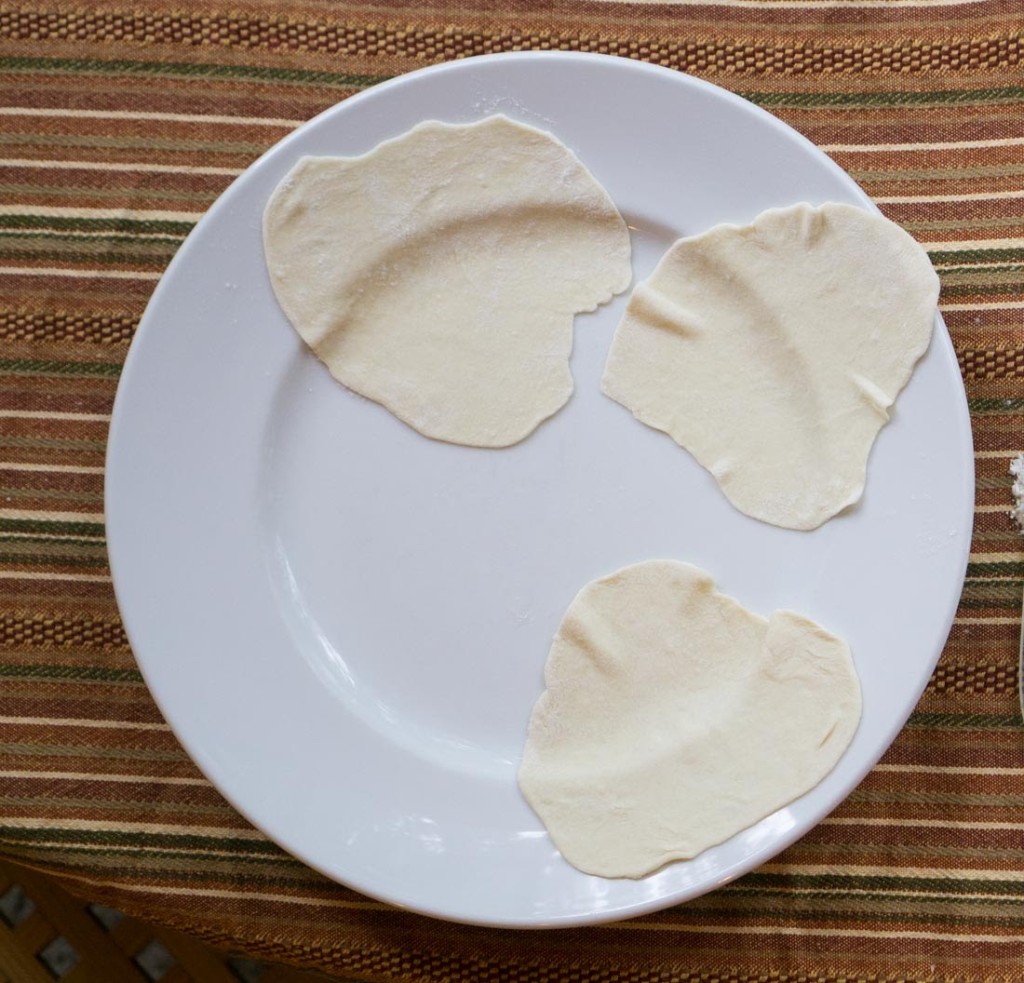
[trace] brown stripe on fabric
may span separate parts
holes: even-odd
[[[32,310],[23,309],[0,311],[0,339],[6,346],[20,342],[78,342],[93,345],[123,345],[130,342],[138,325],[138,316],[130,313],[114,312],[105,313],[88,310]]]
[[[36,512],[50,510],[65,512],[97,512],[102,509],[103,501],[102,490],[70,492],[47,489],[23,489],[7,486],[3,492],[6,499],[5,506],[10,509]],[[47,567],[52,572],[57,572],[57,566]]]
[[[962,148],[954,146],[952,137],[948,134],[946,139],[934,141],[935,149],[915,149],[915,141],[906,141],[907,150],[894,147],[879,152],[848,151],[830,148],[828,153],[845,170],[857,175],[869,174],[877,175],[878,181],[902,172],[943,171],[968,175],[980,172],[1001,176],[1001,169],[1008,169],[1010,176],[1018,173],[1024,149],[1024,145],[983,148]],[[990,210],[994,203],[998,209],[997,216],[1020,215],[1020,203],[1008,198],[998,202],[987,203]],[[981,210],[974,207],[975,202],[961,202],[959,206],[947,204],[942,214],[954,210],[963,215],[978,216]]]
[[[937,767],[918,771],[877,768],[871,771],[858,788],[856,793],[892,792],[897,794],[908,793],[937,793],[957,795],[963,784],[963,775],[956,770],[959,766],[956,762],[946,761],[947,767]],[[1024,770],[1017,771],[1011,766],[984,766],[977,764],[977,773],[971,776],[971,794],[992,799],[1001,795],[1009,788],[1008,794],[1024,793]],[[955,710],[947,698],[943,703],[947,710]],[[1020,845],[1024,850],[1024,838]],[[969,705],[977,706],[973,700]]]
[[[927,10],[898,0],[868,8],[869,19],[862,4],[819,1],[797,6],[751,3],[745,8],[717,2],[650,3],[610,2],[603,0],[575,0],[570,4],[537,3],[530,0],[475,4],[459,7],[460,22],[471,25],[520,24],[564,32],[567,27],[591,22],[618,28],[635,28],[640,21],[662,35],[678,31],[681,19],[696,28],[733,23],[740,25],[762,24],[777,32],[820,27],[824,16],[832,28],[891,30],[915,25],[937,30],[960,25],[968,15],[972,23],[997,27],[1005,23],[1006,16],[1017,12],[1012,0],[991,0],[981,7],[970,0]],[[451,23],[451,6],[438,3],[422,4],[412,0],[398,0],[384,4],[357,4],[353,8],[372,24],[395,18],[394,23],[442,25]],[[289,6],[292,15],[311,19],[335,15],[338,7],[329,0],[306,0]],[[264,5],[250,1],[231,8],[251,16],[264,13]],[[136,8],[159,13],[168,10],[166,0],[147,0]],[[53,5],[40,3],[40,10]]]
[[[973,387],[980,382],[999,382],[1012,384],[1024,371],[1021,360],[1024,355],[1024,347],[1017,347],[1012,344],[996,344],[980,346],[989,340],[977,330],[969,331],[956,330],[949,333],[954,344],[961,373],[966,385]],[[1012,328],[1002,326],[1000,330],[1010,337],[1015,333]]]
[[[152,703],[152,698],[141,679],[110,682],[101,678],[89,680],[86,672],[74,672],[71,666],[62,677],[37,679],[30,677],[31,670],[45,671],[46,666],[38,663],[12,663],[5,660],[0,666],[0,678],[6,691],[5,702],[9,699],[12,711],[22,712],[20,707],[45,703],[52,707],[61,700],[69,682],[74,684],[82,697],[82,702],[73,712],[88,711],[88,715],[101,718],[104,714],[116,719],[125,719],[125,713],[135,713],[134,707],[141,711]],[[97,674],[105,670],[111,672],[112,668],[107,660],[103,660],[103,665],[93,666]]]
[[[163,162],[154,154],[144,150],[134,154],[132,162],[141,164],[139,171],[119,170],[118,188],[110,188],[110,171],[102,167],[92,170],[76,168],[71,158],[57,166],[38,167],[5,163],[4,158],[13,159],[11,146],[5,146],[0,155],[0,185],[11,190],[9,202],[20,201],[22,195],[31,195],[35,198],[54,197],[54,190],[73,190],[64,186],[73,184],[75,207],[104,207],[112,191],[132,196],[135,209],[166,207],[168,201],[187,201],[218,197],[233,179],[233,175],[174,172],[174,162],[167,165],[168,170],[158,172],[146,171],[142,167]],[[206,160],[206,151],[201,148],[188,153],[203,156],[203,166],[214,166],[214,162]],[[58,207],[68,204],[66,199],[58,194]],[[116,158],[112,161],[97,161],[98,164],[121,162]],[[161,202],[159,206],[137,202]],[[75,159],[81,158],[84,154],[76,154]],[[168,233],[170,238],[182,238]]]
[[[183,835],[187,835],[189,823],[198,824],[191,816],[202,816],[204,825],[212,817],[233,815],[234,810],[211,786],[162,784],[150,786],[145,783],[120,784],[116,789],[103,781],[77,781],[60,778],[4,778],[0,804],[4,811],[4,821],[13,826],[18,818],[37,815],[40,808],[56,817],[67,816],[88,827],[90,819],[97,823],[118,822],[127,813],[136,813],[152,823],[172,823]]]
[[[975,450],[980,452],[991,451],[1003,451],[1009,448],[1024,446],[1024,436],[1021,431],[1020,421],[1009,418],[1001,422],[993,418],[986,420],[986,426],[975,431]]]
[[[1003,764],[1005,755],[1019,755],[1020,734],[1011,728],[983,729],[961,729],[954,742],[941,740],[939,732],[932,728],[912,726],[902,730],[897,739],[882,759],[882,763],[912,763],[919,758],[927,762],[945,760],[949,755],[958,754],[970,761],[976,757],[991,754],[993,765]]]
[[[1019,421],[1024,412],[1024,401],[1011,380],[991,380],[979,379],[972,380],[967,388],[969,404],[973,413],[979,417],[984,417],[986,423],[991,423],[995,433]]]
[[[951,26],[963,23],[961,10],[955,5],[924,12],[911,6],[878,5],[869,21],[858,4],[851,4],[848,12],[836,4],[782,8],[767,3],[760,12],[755,4],[745,11],[729,4],[628,4],[577,2],[567,8],[518,2],[496,7],[481,6],[460,10],[459,22],[469,34],[519,27],[538,36],[556,32],[563,36],[592,22],[607,30],[637,36],[639,19],[660,37],[678,37],[681,18],[694,30],[734,23],[740,28],[763,24],[779,34],[820,26],[822,10],[827,10],[831,25],[849,35],[912,27],[945,35]],[[449,8],[406,3],[362,6],[368,28],[405,35],[415,27],[436,31],[452,28]],[[328,23],[336,19],[336,6],[321,2],[293,4],[288,18],[275,18],[278,23]],[[248,4],[233,7],[231,36],[234,41],[254,43],[247,25],[268,18],[264,5]],[[978,30],[1004,27],[1006,11],[1001,9],[1009,0],[1002,0],[991,7],[964,4]],[[135,5],[136,18],[159,24],[168,17],[168,7],[165,2]],[[193,44],[192,19],[179,18],[183,24],[174,40]],[[230,33],[220,28],[224,21],[218,18],[209,28],[219,35]],[[38,3],[38,11],[55,10],[52,4]]]
[[[116,316],[105,316],[99,313],[87,315],[65,312],[30,312],[23,310],[0,313],[0,333],[7,325],[16,334],[32,332],[38,327],[42,335],[59,333],[65,336],[49,358],[36,342],[45,340],[43,336],[32,339],[13,337],[6,341],[0,354],[0,363],[5,371],[33,376],[50,372],[71,381],[117,380],[125,352],[114,343],[114,333],[133,328],[138,321]]]
[[[1024,216],[1008,215],[989,218],[982,218],[970,214],[967,209],[962,208],[942,218],[923,220],[909,219],[898,223],[919,240],[933,241],[954,239],[965,243],[995,239],[1024,239]],[[967,269],[960,271],[951,271],[947,268],[956,261],[951,259],[943,263],[943,274],[967,276]],[[1015,275],[1017,271],[1007,270],[1003,274]],[[1017,279],[1007,280],[1015,287]],[[1009,290],[1011,300],[1016,291]],[[894,217],[887,211],[888,218]]]
[[[69,646],[108,650],[128,648],[128,641],[120,621],[79,618],[31,617],[19,617],[6,613],[0,615],[0,646],[43,648],[54,646]]]
[[[63,741],[57,741],[57,729],[51,728],[48,740],[32,739],[20,733],[0,742],[0,765],[4,771],[113,773],[120,776],[143,774],[151,770],[168,779],[181,778],[196,782],[202,778],[199,772],[177,743],[158,732],[146,732],[144,740],[131,738],[133,731],[121,730],[119,741],[100,741],[99,736],[108,736],[108,732],[93,728],[72,742],[66,730],[61,733]],[[55,817],[42,808],[34,828],[47,828],[55,825],[66,826],[65,817]],[[79,839],[94,834],[98,826],[70,817],[77,832],[72,834]],[[224,815],[230,829],[247,827],[243,820]],[[110,794],[118,795],[116,784],[110,785]],[[190,832],[187,820],[182,827],[184,833]],[[18,829],[25,825],[19,821]]]
[[[983,308],[968,310],[951,310],[943,312],[943,319],[950,331],[962,330],[966,333],[975,330],[988,332],[1002,329],[1007,332],[1007,338],[1012,337],[1012,332],[1024,326],[1024,309],[1005,308]],[[986,340],[991,336],[986,335]]]
[[[17,10],[0,15],[0,39],[45,42],[50,39],[144,45],[218,46],[229,42],[235,50],[258,49],[350,55],[397,57],[426,61],[533,48],[588,51],[638,58],[676,69],[701,73],[867,73],[956,71],[1019,63],[1022,44],[1019,37],[1009,34],[960,39],[938,38],[901,47],[852,41],[844,47],[797,41],[788,45],[737,41],[650,40],[601,36],[557,36],[544,33],[499,32],[448,27],[441,30],[350,25],[330,18],[307,21],[284,17],[231,15],[196,16],[110,10],[98,11]]]
[[[841,114],[828,112],[823,108],[771,107],[771,111],[820,146],[849,145],[922,144],[1005,138],[1008,134],[1017,135],[1016,108],[998,104],[982,104],[970,106],[952,104],[933,107],[917,107],[905,109],[898,120],[893,116],[892,106],[885,109],[857,108]],[[850,153],[851,158],[862,156]]]
[[[875,944],[851,951],[852,943],[845,939],[830,946],[817,939],[795,937],[786,933],[715,936],[680,932],[662,941],[663,952],[645,935],[641,951],[651,956],[641,964],[623,961],[622,951],[636,951],[638,933],[634,932],[627,943],[617,937],[608,939],[608,952],[596,943],[612,930],[604,927],[589,934],[562,932],[550,936],[550,945],[564,955],[557,965],[540,957],[532,944],[520,943],[513,948],[507,936],[487,947],[492,957],[467,957],[465,945],[455,952],[436,950],[425,930],[421,949],[413,933],[415,916],[394,914],[377,919],[394,928],[385,935],[372,922],[371,911],[359,912],[359,934],[346,922],[346,936],[354,942],[342,949],[325,945],[312,930],[302,933],[303,941],[292,948],[255,931],[248,939],[249,949],[268,959],[290,958],[298,966],[318,967],[372,981],[403,979],[449,983],[499,978],[505,983],[560,983],[567,979],[589,983],[611,979],[627,979],[632,983],[742,983],[830,983],[902,978],[895,975],[876,976]],[[995,980],[1009,978],[1004,975],[1020,956],[992,955],[984,945],[959,952],[942,965],[959,966],[965,980]],[[916,946],[886,948],[881,966],[897,962],[909,978],[928,980],[935,964],[935,941],[921,953]],[[229,945],[237,915],[203,934],[211,944]],[[139,917],[161,910],[156,896],[133,912]],[[381,947],[380,938],[405,937],[407,944]],[[790,975],[775,969],[766,974],[763,966],[792,967]],[[188,914],[182,910],[176,917],[184,919]],[[568,978],[563,965],[572,967]],[[749,968],[736,969],[737,962]]]
[[[898,818],[893,817],[891,822],[882,824],[865,822],[855,828],[861,849],[866,852],[875,849],[887,856],[911,856],[906,845],[908,831],[912,829],[915,842],[912,855],[932,858],[953,857],[981,866],[985,869],[996,869],[996,864],[1005,862],[1010,870],[1019,865],[1024,824],[1016,823],[990,823],[991,829],[983,822],[978,822],[969,832],[956,825],[903,826]],[[848,850],[852,827],[848,824],[834,824],[824,823],[818,829],[813,841],[823,847],[834,847],[843,851]],[[1024,907],[1020,914],[1024,920]]]
[[[958,742],[963,718],[984,719],[989,725],[986,730],[998,727],[1011,727],[1015,714],[1019,717],[1019,704],[1014,704],[1014,691],[974,693],[969,700],[963,695],[941,694],[926,690],[919,703],[911,720],[915,719],[949,721],[948,726],[937,726],[935,733],[936,738],[944,733],[946,740],[955,737]],[[1004,782],[1010,780],[1004,775],[1000,776]]]
[[[4,810],[4,823],[16,828],[20,819],[38,816],[40,807],[54,818],[57,826],[61,817],[73,818],[77,824],[87,829],[91,824],[118,823],[128,813],[135,813],[149,823],[172,825],[183,837],[189,834],[189,825],[207,825],[212,817],[231,816],[233,809],[211,786],[192,784],[149,783],[144,782],[111,784],[103,781],[89,780],[79,781],[62,778],[30,778],[4,777],[0,805]],[[192,817],[203,817],[201,824]],[[15,828],[11,835],[18,835]]]
[[[97,721],[101,726],[97,729],[106,729],[110,721],[119,726],[140,725],[139,729],[149,731],[166,729],[166,724],[152,700],[139,699],[128,704],[119,706],[117,715],[104,710],[102,693],[94,694],[86,690],[67,696],[60,704],[60,716],[54,714],[55,709],[52,699],[21,696],[16,680],[5,683],[1,706],[5,707],[0,716],[15,716],[29,720],[52,720],[63,721],[60,725],[72,729],[89,728],[88,721]],[[5,728],[14,727],[18,724],[7,722]]]
[[[952,781],[959,777],[961,784],[971,769],[994,771],[1006,783],[1019,781],[1015,771],[1021,766],[1011,740],[1000,742],[991,734],[964,735],[962,742],[958,739],[955,746],[941,747],[936,744],[937,732],[923,729],[924,733],[917,733],[917,729],[910,729],[885,754],[874,771],[880,775],[888,773],[906,774],[912,782],[920,769],[937,769],[950,771]],[[851,810],[844,805],[840,811],[845,814]]]
[[[45,467],[53,465],[72,467],[102,467],[104,452],[103,441],[83,441],[42,438],[37,439],[31,436],[11,436],[0,432],[0,450],[6,458],[23,463]],[[3,430],[13,429],[13,424],[20,421],[3,419]]]
[[[958,669],[972,668],[977,672],[989,673],[991,665],[1012,665],[1012,660],[1009,656],[1007,647],[1013,640],[1015,625],[1012,619],[1004,619],[999,623],[984,623],[968,614],[959,615],[952,628],[949,641],[943,653],[940,667],[949,672]],[[980,646],[979,656],[988,651],[999,654],[1001,662],[981,663],[976,656],[963,650]],[[1020,559],[1024,561],[1023,552]]]
[[[996,189],[978,192],[982,197],[964,201],[959,193],[948,195],[939,193],[922,195],[911,193],[877,197],[880,208],[889,218],[901,225],[913,234],[933,229],[945,229],[955,233],[970,232],[965,238],[995,238],[1003,236],[993,234],[979,235],[968,230],[1009,229],[1004,235],[1009,238],[1023,238],[1017,230],[1024,224],[1021,196],[1014,188],[1004,192]],[[944,238],[959,241],[961,237],[957,234],[944,237],[923,234],[916,237],[925,240]]]
[[[1016,693],[1018,681],[1017,667],[1010,665],[972,665],[968,666],[938,666],[929,683],[929,689],[937,693],[953,692],[974,694],[979,693],[1000,694],[1008,692]]]
[[[204,165],[241,170],[276,142],[264,133],[263,140],[220,140],[178,139],[171,137],[147,137],[130,134],[111,136],[88,131],[22,134],[3,127],[0,131],[0,155],[11,158],[39,158],[56,154],[69,157],[96,160],[118,160],[117,154],[131,153],[136,159],[152,154],[151,160],[184,165],[201,160]],[[187,202],[191,196],[168,190],[161,195],[161,200]]]
[[[165,746],[152,742],[142,745],[133,745],[120,740],[111,744],[97,743],[91,733],[87,739],[81,738],[74,743],[43,740],[12,739],[0,741],[0,761],[6,769],[27,768],[47,771],[83,770],[102,771],[116,767],[117,774],[134,773],[142,767],[159,767],[159,773],[164,776],[198,776],[198,771],[182,748],[172,738]]]
[[[0,577],[0,604],[6,607],[30,606],[46,608],[59,604],[75,603],[86,604],[98,610],[117,611],[111,583],[56,578],[48,579],[19,579],[15,576],[7,575]]]
[[[192,80],[188,86],[183,86],[180,79],[136,76],[131,79],[136,103],[150,113],[182,113],[245,117],[259,117],[305,121],[359,90],[353,87],[324,87],[312,83],[299,87],[284,87],[252,79],[244,80],[209,78]],[[34,72],[31,76],[5,70],[0,59],[0,84],[7,95],[8,105],[29,108],[58,108],[94,112],[125,112],[124,83],[112,61],[107,77],[99,74],[89,77],[87,86],[68,87],[68,77],[63,74],[47,75]]]
[[[948,673],[941,691],[934,675],[929,684],[929,692],[950,692],[950,679],[955,669],[974,669],[974,679],[964,683],[964,693],[1004,693],[1002,676],[995,681],[990,680],[988,666],[993,665],[1008,670],[1011,675],[1005,679],[1005,685],[1012,686],[1017,678],[1013,657],[1007,654],[1012,649],[1015,633],[1010,616],[999,619],[1006,624],[984,626],[973,623],[955,625],[940,664],[944,672]],[[964,620],[970,619],[972,615],[966,615]]]
[[[760,23],[776,31],[786,31],[789,19],[802,28],[819,27],[824,16],[830,26],[863,29],[874,23],[888,36],[894,27],[916,24],[923,26],[961,24],[967,19],[979,25],[1004,25],[1009,15],[1018,12],[1013,0],[991,0],[979,5],[976,0],[946,3],[929,9],[926,5],[898,0],[870,5],[859,3],[838,3],[828,0],[792,5],[769,2],[740,5],[712,0],[704,2],[614,2],[610,0],[577,0],[565,6],[531,0],[508,0],[500,4],[478,2],[454,7],[437,1],[423,5],[415,0],[388,0],[384,3],[355,3],[347,6],[362,23],[419,23],[444,26],[457,18],[466,24],[525,23],[562,29],[571,24],[632,25],[642,22],[662,35],[677,29],[681,19],[699,25],[733,17],[740,23]],[[287,7],[291,15],[308,19],[336,15],[337,5],[329,0],[302,0]],[[169,9],[166,0],[139,0],[131,9],[164,15]],[[264,15],[267,5],[254,0],[231,5],[231,10],[243,15]],[[61,9],[53,3],[39,3],[38,9]]]
[[[248,154],[264,146],[276,143],[295,128],[292,122],[261,118],[267,115],[232,117],[223,113],[207,115],[193,108],[182,113],[154,114],[150,109],[128,109],[107,113],[90,108],[77,111],[66,106],[34,107],[8,106],[0,112],[5,141],[36,141],[58,147],[75,139],[92,140],[99,147],[138,147],[144,138],[152,140],[156,150],[188,151],[197,150],[213,154]]]
[[[75,301],[81,303],[91,300],[105,307],[119,302],[134,301],[141,310],[151,295],[157,281],[150,279],[119,278],[113,286],[112,281],[96,276],[64,276],[54,273],[32,274],[32,264],[21,264],[10,272],[0,271],[0,302],[7,297],[17,297],[20,302],[17,306],[30,304],[42,306],[73,291]]]
[[[62,387],[66,400],[58,411],[46,392],[39,392],[44,379],[61,379],[58,374],[38,373],[39,381],[33,385],[24,383],[13,385],[5,381],[11,377],[0,373],[0,410],[31,413],[44,413],[57,411],[93,414],[110,414],[117,380],[74,380],[73,384],[61,378]],[[44,480],[38,475],[27,474],[22,477],[28,488]],[[63,487],[59,482],[71,480],[66,475],[59,479],[53,478],[54,487]],[[47,487],[52,486],[47,478]]]

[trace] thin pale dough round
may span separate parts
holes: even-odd
[[[614,337],[602,384],[603,391],[649,426],[666,432],[711,472],[732,505],[752,517],[786,528],[812,530],[862,497],[869,452],[890,408],[930,343],[940,283],[924,250],[903,229],[881,217],[844,204],[804,205],[763,212],[749,227],[723,226],[673,244],[649,279],[636,287]]]
[[[690,858],[761,820],[814,787],[831,771],[855,734],[861,711],[861,687],[846,643],[800,615],[779,610],[766,621],[717,591],[711,576],[692,566],[674,561],[649,561],[630,566],[585,586],[572,602],[556,634],[545,669],[546,688],[533,709],[518,784],[566,860],[584,872],[607,877],[641,877],[674,860]]]
[[[427,437],[470,446],[501,447],[518,443],[566,403],[574,389],[569,367],[575,314],[595,309],[631,282],[629,231],[610,198],[579,160],[551,135],[497,115],[466,126],[429,121],[357,158],[302,158],[276,189],[264,214],[264,247],[274,292],[294,328],[342,384],[375,401]]]

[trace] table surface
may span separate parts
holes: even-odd
[[[152,0],[92,7],[39,2],[0,7],[0,428],[0,647],[0,853],[57,876],[72,891],[236,949],[367,980],[638,981],[699,980],[1024,980],[1024,735],[1015,698],[1024,547],[1009,518],[1009,460],[1024,448],[1024,29],[1018,0],[722,0],[718,3],[498,2],[372,4],[243,0],[221,7],[197,0],[185,6]],[[941,303],[967,386],[976,446],[977,504],[968,577],[949,642],[918,708],[882,762],[829,819],[771,863],[711,895],[646,918],[601,927],[528,933],[452,925],[395,910],[330,883],[281,852],[233,811],[193,766],[162,720],[138,672],[118,617],[104,544],[103,473],[105,443],[119,371],[148,298],[172,255],[207,207],[257,155],[315,113],[379,81],[445,59],[502,51],[547,48],[599,52],[651,61],[713,81],[770,110],[832,155],[892,218],[925,245],[943,280]]]

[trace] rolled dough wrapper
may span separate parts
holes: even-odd
[[[545,669],[546,690],[534,706],[519,775],[520,788],[567,861],[586,873],[609,877],[641,877],[674,860],[691,858],[769,815],[814,787],[831,771],[855,734],[861,711],[860,685],[846,643],[800,615],[781,610],[765,620],[716,590],[711,576],[692,566],[674,561],[647,561],[587,584],[572,602],[556,634]]]
[[[274,191],[264,214],[264,247],[273,290],[294,328],[344,386],[379,403],[427,437],[459,444],[499,448],[519,442],[566,403],[574,389],[569,367],[575,314],[595,309],[631,283],[629,232],[610,198],[579,160],[551,135],[497,115],[465,126],[429,121],[357,158],[302,158]]]
[[[812,530],[862,497],[870,450],[891,406],[931,342],[940,283],[924,250],[902,229],[882,217],[845,204],[802,205],[763,212],[749,227],[723,226],[673,244],[648,280],[636,286],[614,338],[602,381],[603,391],[648,425],[667,433],[713,475],[735,508],[765,522],[792,529]]]

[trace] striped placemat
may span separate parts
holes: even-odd
[[[531,2],[512,0],[380,4],[241,0],[228,5],[113,0],[101,6],[38,2],[0,7],[0,853],[57,875],[66,887],[134,914],[257,954],[374,980],[617,981],[1024,980],[1024,732],[1016,713],[1017,657],[1024,546],[1009,520],[1009,458],[1024,448],[1024,18],[1019,0],[721,0],[713,3]],[[244,822],[198,774],[161,719],[136,669],[114,604],[104,544],[103,454],[117,376],[145,303],[176,248],[204,211],[247,165],[301,121],[375,82],[442,59],[525,48],[594,51],[642,59],[707,78],[769,109],[831,154],[893,218],[925,244],[943,279],[942,308],[961,362],[975,431],[978,496],[969,576],[949,644],[917,710],[883,762],[831,818],[776,860],[725,889],[663,913],[607,927],[529,934],[448,925],[403,913],[329,883],[280,852]]]

